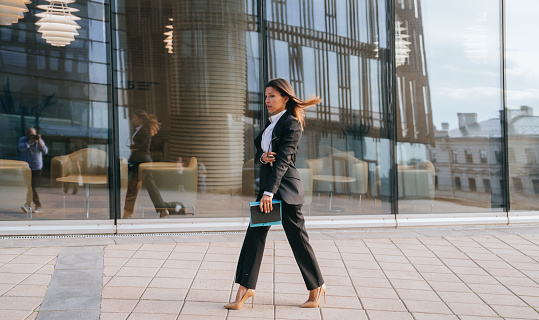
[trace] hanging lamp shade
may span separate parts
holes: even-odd
[[[397,20],[395,24],[395,66],[398,67],[404,65],[409,57],[409,54],[412,50],[408,48],[411,42],[406,40],[411,36],[404,33],[404,31],[407,29],[402,27],[402,22]],[[376,47],[374,50],[376,54],[375,58],[379,58],[379,51],[378,42],[375,42]]]
[[[172,24],[170,25],[166,25],[165,28],[170,29],[163,33],[168,37],[163,41],[166,43],[165,48],[168,49],[168,53],[172,54],[173,52],[173,26]],[[173,22],[173,18],[169,18],[169,21]]]
[[[32,2],[28,0],[0,0],[0,25],[10,25],[17,22],[24,17],[24,13],[29,11],[26,5]]]
[[[74,21],[81,19],[71,13],[78,12],[78,9],[68,7],[69,2],[74,4],[75,0],[46,0],[50,3],[47,5],[38,5],[37,7],[45,11],[35,15],[42,18],[35,24],[39,26],[38,32],[42,34],[42,38],[46,40],[46,42],[54,46],[65,46],[71,43],[75,39],[75,35],[79,34],[77,30],[81,27]]]

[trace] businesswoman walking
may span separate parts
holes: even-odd
[[[138,173],[138,168],[141,163],[152,162],[150,150],[151,138],[157,133],[161,126],[154,115],[149,114],[142,110],[135,110],[132,119],[135,130],[130,143],[131,154],[128,161],[130,174],[127,189],[124,208],[124,218],[128,218],[132,217],[135,204],[138,192],[138,184],[139,180]],[[170,214],[166,208],[170,206],[164,202],[150,172],[147,172],[145,179],[145,183],[147,186],[148,192],[157,212],[159,212],[162,219]]]
[[[314,96],[305,101],[298,98],[289,82],[279,78],[268,82],[265,91],[267,109],[271,116],[264,131],[255,139],[255,145],[258,150],[254,160],[261,165],[260,182],[260,189],[257,199],[260,203],[260,209],[266,213],[272,210],[271,200],[282,200],[282,224],[309,293],[308,300],[300,306],[313,308],[318,306],[322,293],[325,298],[325,288],[324,281],[305,228],[304,218],[301,212],[304,194],[303,186],[298,172],[295,166],[296,155],[301,137],[305,118],[305,109],[321,102],[319,97]],[[264,227],[248,227],[236,270],[235,282],[240,285],[234,302],[224,305],[229,309],[240,309],[245,301],[251,296],[254,301],[254,292],[259,273],[269,226]]]

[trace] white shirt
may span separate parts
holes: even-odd
[[[143,126],[144,125],[139,125],[141,126],[137,126],[135,129],[136,129],[134,133],[131,138],[133,140],[135,136],[138,132]]]
[[[273,115],[269,117],[271,124],[267,127],[263,133],[261,143],[262,150],[265,152],[272,151],[271,148],[271,143],[273,130],[275,126],[278,121],[286,111],[286,109],[278,113]]]
[[[271,148],[271,143],[273,130],[276,124],[282,116],[286,111],[286,109],[278,113],[273,115],[269,117],[269,119],[271,123],[270,124],[265,130],[262,135],[261,146],[263,151],[265,152],[272,151]],[[264,190],[264,194],[273,197],[273,193]],[[261,158],[261,162],[264,163]],[[271,166],[274,163],[270,163]]]

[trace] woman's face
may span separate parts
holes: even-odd
[[[132,120],[134,126],[137,127],[141,125],[142,125],[142,121],[138,116],[134,114]]]
[[[282,96],[281,94],[276,88],[272,87],[267,87],[265,91],[265,98],[266,96],[265,102],[269,113],[272,114],[277,114],[282,111],[286,109],[286,104],[289,98],[288,96]]]

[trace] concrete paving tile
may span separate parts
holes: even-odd
[[[52,276],[51,275],[37,274],[32,274],[22,281],[20,284],[27,285],[42,285],[47,286],[50,282]]]
[[[1,296],[6,292],[13,288],[16,284],[1,284],[0,282],[0,296]]]
[[[168,268],[197,269],[223,270],[234,270],[235,272],[236,267],[236,263],[228,262],[223,262],[203,261],[201,262],[197,261],[171,260],[167,260],[163,266]]]
[[[343,260],[346,261],[352,261],[375,262],[375,261],[374,257],[370,254],[350,253],[342,253],[341,255]]]
[[[431,290],[431,287],[430,287],[428,282],[423,280],[419,281],[413,280],[392,279],[390,281],[395,288],[422,290]]]
[[[415,271],[409,272],[411,271],[402,271],[390,270],[386,270],[385,273],[388,279],[412,280],[423,281],[423,278],[420,273],[419,273]]]
[[[47,274],[52,275],[54,271],[55,267],[56,266],[52,265],[48,264],[49,265],[42,266],[39,270],[35,271],[35,273],[40,274]]]
[[[202,261],[204,257],[205,254],[200,252],[173,252],[169,255],[168,259],[173,260],[187,260]]]
[[[539,297],[527,296],[520,296],[521,300],[522,299],[531,306],[539,310]]]
[[[134,309],[132,313],[144,313],[153,314],[157,313],[166,314],[173,314],[178,315],[182,307],[183,302],[175,300],[140,300]]]
[[[275,318],[278,319],[306,320],[321,319],[320,310],[319,308],[301,308],[293,306],[279,306],[279,305],[275,307]]]
[[[142,259],[132,258],[127,261],[123,266],[126,267],[137,267],[154,268],[158,268],[162,266],[166,260],[162,259]]]
[[[114,277],[108,282],[106,286],[127,287],[147,287],[152,280],[154,278],[150,277],[127,277],[118,276]]]
[[[141,251],[151,251],[156,252],[158,251],[169,252],[173,251],[177,244],[175,243],[171,243],[167,244],[165,243],[162,243],[158,244],[144,244],[138,249]]]
[[[132,259],[154,259],[163,260],[167,259],[170,254],[170,252],[162,251],[142,251],[138,250],[131,258]]]
[[[111,277],[116,275],[121,268],[120,266],[116,267],[104,267],[103,270],[103,275]]]
[[[233,283],[232,279],[228,280],[203,279],[202,279],[195,279],[192,284],[191,287],[192,289],[209,290],[221,289],[224,290],[230,290],[234,282]]]
[[[35,311],[33,312],[26,318],[23,320],[35,320],[37,317],[38,313],[39,312]],[[0,313],[2,313],[1,311]]]
[[[457,316],[449,314],[443,314],[425,313],[413,312],[413,317],[414,315],[415,320],[456,320],[460,319]]]
[[[201,279],[214,279],[218,280],[229,279],[234,279],[235,271],[225,270],[213,270],[201,269],[197,271],[193,269],[193,273],[192,277],[194,277],[196,271],[196,278]],[[183,269],[180,273],[184,273]],[[164,269],[162,267],[162,269],[160,271]]]
[[[416,268],[411,264],[394,263],[390,262],[379,262],[380,267],[384,270],[386,271],[390,270],[399,271],[412,272],[416,271]]]
[[[469,292],[470,288],[464,283],[460,281],[458,282],[454,282],[432,281],[428,281],[429,285],[436,291],[440,291],[461,292]]]
[[[19,264],[21,263],[9,263],[0,267],[0,274],[9,273],[30,274],[34,273],[45,265],[42,264],[28,263]]]
[[[341,320],[345,319],[364,320],[368,319],[365,311],[357,309],[344,309],[327,307],[323,307],[321,310],[324,320]]]
[[[142,245],[142,243],[135,243],[133,244],[115,244],[106,246],[105,248],[106,252],[108,250],[117,250],[134,251],[138,250]]]
[[[175,288],[179,289],[184,288],[189,288],[191,284],[192,280],[191,279],[173,278],[154,278],[151,282],[148,287],[157,288]]]
[[[15,263],[16,264],[40,264],[44,265],[52,260],[57,256],[45,255],[32,255],[24,254],[19,256],[18,256],[10,261],[9,260],[9,264]]]
[[[181,310],[181,315],[193,315],[216,316],[226,316],[228,310],[223,307],[225,305],[222,303],[213,303],[203,302],[189,301],[185,301],[183,308]]]
[[[504,295],[512,295],[513,293],[503,286],[501,285],[480,284],[468,283],[468,285],[474,292],[479,293],[501,294]]]
[[[104,257],[104,267],[111,267],[118,266],[120,267],[124,265],[129,261],[129,258],[125,257],[121,258],[113,257]]]
[[[17,284],[28,278],[31,274],[29,273],[0,273],[0,284]]]
[[[361,287],[356,287],[357,293],[360,299],[367,298],[391,299],[399,299],[398,295],[397,294],[394,289],[379,288]]]
[[[513,295],[503,295],[489,294],[481,293],[483,294],[479,294],[480,298],[484,300],[487,304],[491,305],[514,306],[518,306],[525,307],[528,305],[522,299],[517,296]]]
[[[391,283],[387,279],[379,278],[366,278],[352,277],[352,282],[355,287],[365,287],[384,288],[388,288],[392,289]]]
[[[23,297],[44,297],[47,290],[47,286],[46,285],[42,286],[32,285],[24,285],[20,284],[15,286],[10,290],[5,293],[4,296]]]
[[[418,272],[423,273],[429,273],[448,274],[453,274],[453,272],[448,267],[440,265],[414,265],[415,268]]]
[[[78,310],[72,311],[74,310],[66,311],[50,311],[39,311],[37,319],[42,320],[71,320],[75,319],[80,320],[94,320],[99,318],[99,310]]]
[[[104,313],[102,312],[99,319],[102,320],[125,320],[129,317],[130,313]]]
[[[228,254],[206,254],[204,258],[204,261],[226,262],[236,263],[238,258],[236,255]]]
[[[317,259],[320,267],[324,267],[339,268],[344,268],[345,266],[345,265],[342,260],[337,260],[321,259]],[[295,261],[294,259],[294,263],[295,265]]]
[[[423,290],[403,289],[398,289],[396,290],[399,296],[402,300],[428,301],[437,302],[441,301],[441,300],[434,290]]]
[[[138,304],[139,300],[119,299],[101,299],[101,313],[128,313],[132,312],[136,305]]]
[[[142,287],[103,287],[102,298],[105,299],[140,299],[143,293],[146,288]]]
[[[411,312],[423,312],[427,313],[446,314],[454,314],[447,306],[444,302],[440,301],[436,302],[430,301],[406,300],[403,300],[407,308]]]
[[[496,279],[506,286],[516,286],[529,287],[533,287],[537,288],[539,285],[535,282],[528,278],[523,276],[521,277],[496,277]]]
[[[18,255],[22,254],[27,251],[31,249],[28,248],[0,248],[0,255]]]
[[[471,292],[445,292],[441,291],[436,293],[441,297],[444,302],[449,303],[464,303],[481,304],[485,303],[481,299],[477,294],[470,291]]]
[[[2,296],[4,297],[0,297],[0,310],[28,310],[32,311],[36,309],[42,302],[43,298],[31,297],[6,297]]]
[[[404,305],[401,300],[397,299],[390,299],[368,298],[361,298],[361,302],[365,310],[371,310],[394,311],[408,311]]]
[[[358,269],[360,268],[355,269],[351,268],[347,268],[348,274],[352,277],[372,278],[376,278],[387,279],[387,278],[382,270],[378,267],[377,269]]]
[[[159,268],[155,267],[148,268],[144,267],[121,267],[119,271],[115,274],[115,276],[126,277],[154,277],[159,270]]]
[[[451,302],[446,303],[452,311],[457,315],[460,316],[464,315],[469,316],[479,316],[490,317],[497,316],[496,312],[495,312],[486,304],[481,304],[463,303],[461,302],[457,303]]]
[[[183,243],[176,246],[172,251],[173,252],[186,253],[190,252],[193,253],[201,253],[201,252],[205,253],[209,246],[209,243],[205,242],[206,243]],[[241,243],[239,245],[241,248]]]
[[[226,317],[226,315],[221,316],[217,316],[197,315],[190,315],[180,314],[177,320],[215,320],[236,319],[240,320],[241,319],[245,320],[245,318],[243,317]]]
[[[324,276],[324,281],[328,284],[330,284],[335,287],[339,286],[352,286],[352,282],[350,278],[347,274],[346,274],[342,276],[338,276],[330,275]]]
[[[160,268],[156,275],[154,276],[157,278],[181,278],[190,279],[194,278],[197,273],[197,269],[187,269],[167,268]]]
[[[451,273],[438,273],[426,272],[422,272],[421,275],[423,277],[428,281],[451,282],[458,282],[462,281],[458,277]]]
[[[107,258],[131,258],[136,252],[136,250],[114,250],[106,249],[104,253],[104,257]]]
[[[319,305],[323,308],[332,308],[353,309],[362,309],[362,306],[358,298],[358,297],[331,296],[330,296],[326,294],[326,300],[322,297]],[[307,296],[305,296],[304,301],[307,301]]]
[[[388,319],[395,320],[413,320],[413,319],[412,315],[408,312],[398,312],[384,311],[370,310],[366,310],[366,312],[370,320],[390,320]]]
[[[303,279],[300,273],[296,273],[276,273],[275,276],[275,282],[278,283],[289,283],[300,284],[304,283]],[[330,281],[328,281],[328,276],[324,276],[324,277],[326,283],[330,283]]]
[[[303,294],[307,292],[308,292],[304,283],[284,283],[280,282],[274,284],[274,292],[277,294],[282,293]],[[259,290],[259,283],[257,286],[257,290]]]
[[[344,262],[345,266],[348,270],[381,270],[381,268],[379,264],[375,261],[364,261],[350,260]]]
[[[228,302],[231,294],[231,290],[206,290],[190,289],[187,294],[185,298],[186,301],[197,301],[204,302],[202,301],[211,302],[217,302],[222,301],[224,305]]]
[[[441,260],[444,264],[450,267],[463,267],[474,268],[478,266],[476,264],[473,260],[469,259],[459,259],[443,258],[445,259]]]
[[[508,288],[516,294],[520,296],[532,296],[539,297],[539,290],[537,289],[537,285],[536,287],[524,286],[526,287],[520,286],[514,286],[508,286]]]
[[[491,276],[468,275],[459,275],[459,277],[463,282],[468,283],[483,284],[500,285],[499,281],[495,278]]]
[[[185,300],[188,290],[187,288],[176,289],[174,288],[147,288],[139,299],[150,300]]]
[[[228,320],[232,316],[237,318],[250,319],[274,319],[275,313],[273,305],[269,305],[257,304],[255,299],[254,307],[252,307],[250,299],[248,299],[240,310],[230,310],[228,314]]]
[[[14,310],[4,310],[0,309],[0,314],[3,320],[17,320],[26,319],[33,313],[32,311]]]
[[[128,320],[146,320],[150,319],[155,320],[176,320],[178,315],[174,314],[170,314],[150,313],[131,313],[129,317],[128,316]]]
[[[539,319],[539,312],[528,306],[523,307],[519,306],[514,306],[500,305],[492,304],[491,307],[501,316],[505,318],[509,317],[521,319]]]
[[[6,263],[10,261],[11,261],[19,256],[20,255],[14,255],[0,254],[0,263]]]

